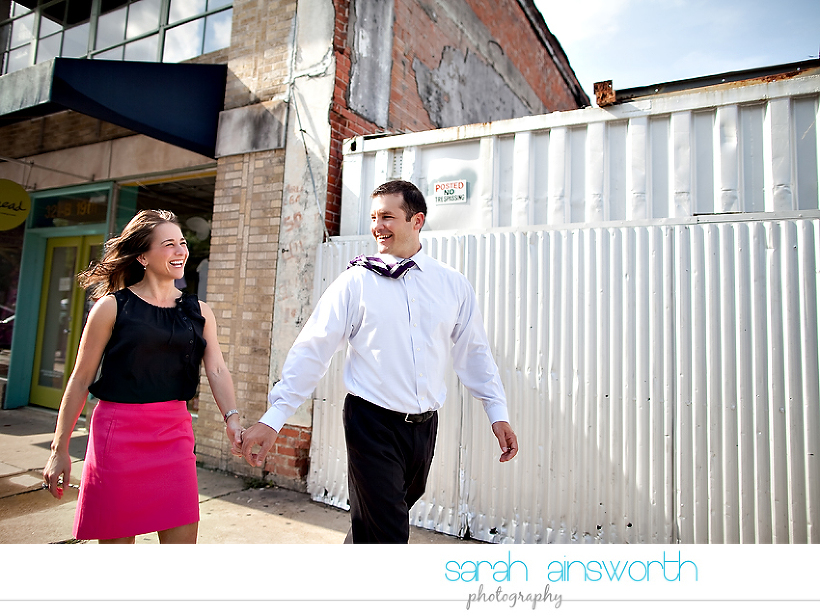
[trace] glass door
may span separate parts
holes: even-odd
[[[76,358],[81,333],[91,306],[88,295],[77,283],[76,275],[88,265],[92,259],[99,259],[102,251],[103,235],[53,238],[47,241],[44,275],[36,343],[30,402],[43,407],[57,409]]]

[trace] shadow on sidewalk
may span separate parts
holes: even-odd
[[[21,543],[75,543],[72,533],[78,491],[74,486],[79,483],[88,435],[82,417],[72,436],[70,451],[72,458],[71,486],[67,487],[61,500],[55,499],[41,487],[43,467],[47,461],[57,416],[56,412],[32,407],[0,411],[0,544]],[[200,518],[198,542],[206,544],[342,544],[349,527],[349,512],[311,500],[308,494],[271,486],[257,487],[259,481],[197,466],[200,500]],[[411,527],[410,543],[465,543],[459,538]],[[158,543],[156,533],[138,536],[137,543]]]

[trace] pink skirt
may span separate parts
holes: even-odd
[[[100,401],[93,412],[75,519],[74,536],[78,539],[115,539],[170,529],[199,521],[198,493],[192,420],[184,401],[175,401],[141,404],[125,404]]]

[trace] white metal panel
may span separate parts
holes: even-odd
[[[476,290],[522,448],[516,461],[502,466],[483,411],[451,374],[428,491],[411,513],[413,524],[449,533],[505,542],[704,542],[717,543],[820,542],[820,359],[817,322],[820,288],[818,97],[820,77],[808,76],[780,81],[693,91],[613,106],[345,143],[342,226],[351,234],[368,232],[369,192],[383,179],[408,178],[429,195],[435,180],[467,179],[467,204],[432,207],[422,236],[426,251],[466,274]],[[314,498],[345,508],[347,496],[344,446],[340,423],[343,396],[340,356],[317,391],[309,487]],[[321,245],[317,294],[356,255],[374,249],[371,240],[349,236]]]
[[[388,153],[414,148],[414,166],[411,179],[429,196],[435,181],[467,179],[468,203],[430,206],[427,230],[515,227],[523,225],[673,219],[699,214],[771,212],[818,209],[819,145],[820,133],[817,129],[820,76],[804,76],[777,82],[692,91],[598,109],[593,108],[497,122],[370,139],[358,138],[345,143],[345,188],[342,209],[343,228],[353,233],[367,233],[367,195],[382,181],[399,176]],[[355,158],[348,168],[347,157]],[[364,165],[355,159],[364,156]]]
[[[719,543],[820,542],[820,344],[817,321],[820,287],[820,215],[776,219],[734,218],[707,224],[691,219],[674,224],[543,227],[463,233],[423,233],[425,251],[465,273],[475,288],[510,405],[511,421],[520,438],[521,452],[513,463],[498,464],[499,452],[480,404],[463,391],[452,372],[427,493],[411,512],[414,525],[495,542]],[[341,409],[344,393],[339,355],[317,391],[309,489],[315,499],[346,508],[347,491]],[[320,247],[319,293],[353,256],[374,249],[370,238],[336,238]]]

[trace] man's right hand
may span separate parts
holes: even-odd
[[[267,455],[273,446],[278,435],[277,431],[265,424],[261,423],[257,423],[242,433],[242,456],[251,466],[260,467],[264,465]],[[255,454],[253,450],[257,445],[260,449]]]

